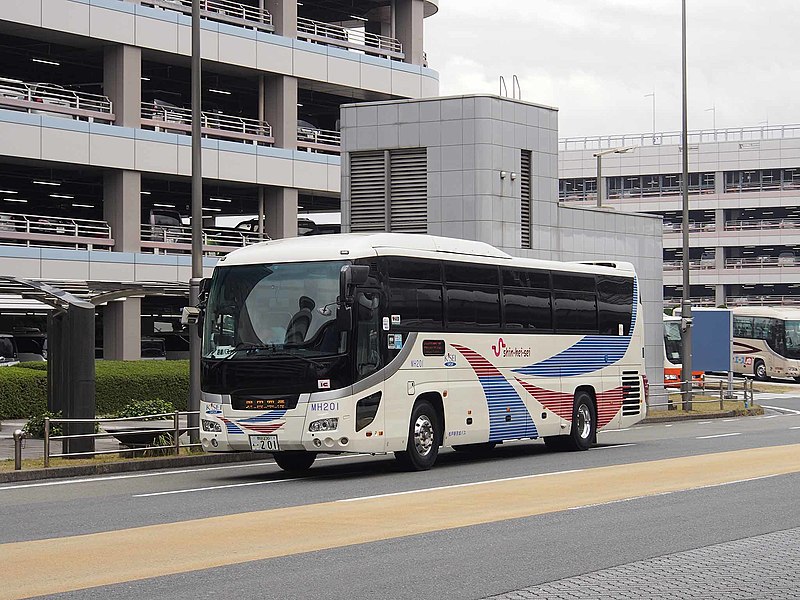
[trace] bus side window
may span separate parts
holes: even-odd
[[[364,378],[379,370],[382,365],[382,356],[380,340],[380,313],[379,309],[380,299],[377,292],[359,291],[356,298],[355,307],[357,317],[356,346],[357,376],[359,380]]]

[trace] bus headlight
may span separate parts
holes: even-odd
[[[338,429],[338,418],[324,418],[326,419],[317,420],[310,423],[309,427],[309,431],[313,432],[330,431]]]
[[[221,432],[222,428],[220,424],[214,421],[207,420],[202,418],[201,423],[203,431],[212,432]]]

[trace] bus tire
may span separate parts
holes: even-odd
[[[277,465],[284,471],[292,473],[301,473],[309,470],[316,458],[316,453],[304,451],[286,451],[272,454]]]
[[[395,458],[404,470],[415,471],[428,470],[433,466],[437,458],[442,436],[441,428],[437,413],[432,405],[426,399],[416,403],[411,414],[406,451],[395,452]]]
[[[566,438],[567,448],[571,450],[580,451],[588,450],[592,445],[596,438],[596,412],[593,400],[591,396],[588,392],[582,390],[576,393],[574,403],[572,425],[570,433]]]
[[[766,366],[763,360],[757,359],[754,363],[754,376],[756,380],[763,381],[767,381],[769,378],[767,374]]]

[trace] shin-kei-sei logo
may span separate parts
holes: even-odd
[[[492,345],[492,349],[496,357],[500,356],[504,348],[506,348],[506,345],[502,337],[498,339],[497,345]]]

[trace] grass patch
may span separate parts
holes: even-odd
[[[147,461],[156,458],[161,458],[175,456],[171,453],[163,456],[129,457],[121,457],[115,454],[108,454],[92,457],[71,459],[63,458],[50,458],[50,468],[108,464],[117,463],[122,463],[136,461]],[[42,456],[37,458],[23,458],[22,463],[22,470],[44,469],[44,460]],[[8,472],[14,470],[14,459],[7,459],[5,460],[0,460],[0,472]],[[201,449],[182,448],[180,452],[180,456],[192,456],[206,454]]]
[[[736,415],[744,415],[763,414],[763,408],[757,405],[745,408],[743,400],[724,400],[721,409],[718,396],[701,395],[697,394],[693,395],[692,409],[688,411],[683,411],[680,394],[670,394],[669,398],[675,408],[670,411],[667,407],[661,406],[657,409],[648,410],[647,417],[652,418],[664,417],[677,418],[683,418],[691,416],[711,416],[723,413],[732,413]]]

